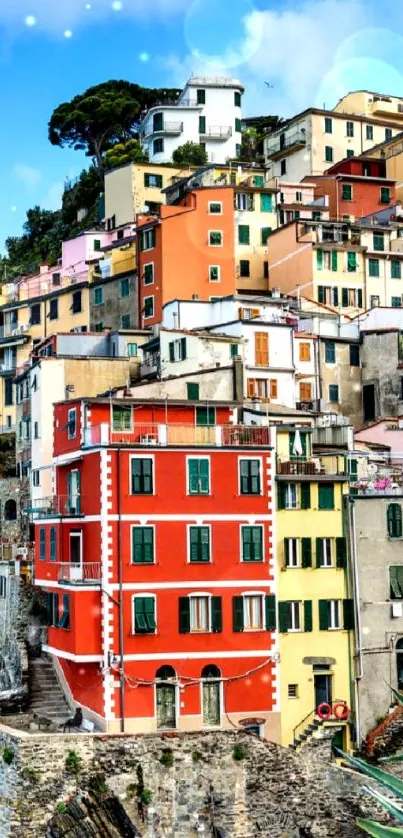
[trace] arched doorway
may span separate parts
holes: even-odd
[[[396,643],[395,649],[396,651],[397,680],[397,686],[398,690],[403,690],[403,638],[400,638]]]
[[[177,712],[176,708],[177,700],[177,684],[172,682],[176,677],[176,671],[170,666],[166,665],[159,668],[156,673],[156,707],[157,729],[173,729],[177,727]]]
[[[5,502],[4,509],[4,518],[6,522],[16,521],[17,517],[17,507],[15,499],[10,499]]]
[[[208,726],[221,726],[222,703],[221,692],[222,689],[221,672],[217,666],[211,664],[204,667],[201,674],[202,680],[202,703],[203,725]]]

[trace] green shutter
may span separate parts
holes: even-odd
[[[363,308],[363,293],[361,288],[360,288],[358,289],[357,290],[357,307],[359,308]]]
[[[250,562],[252,559],[251,528],[252,527],[242,527],[242,560],[245,562]]]
[[[197,383],[188,382],[187,385],[187,399],[190,400],[199,400],[199,384]]]
[[[174,363],[175,359],[174,342],[170,342],[169,345],[169,361]]]
[[[41,527],[39,532],[40,540],[39,538],[40,549],[40,553],[39,557],[41,561],[45,561],[46,557],[46,533],[45,528]]]
[[[265,227],[261,229],[261,242],[262,246],[266,246],[271,232],[272,232],[272,228],[270,227]]]
[[[184,337],[185,338],[181,338],[181,360],[185,360],[187,356],[186,351],[186,338]]]
[[[284,510],[286,507],[286,483],[279,482],[277,486],[277,504],[279,510]]]
[[[200,540],[200,546],[199,555],[201,556],[201,560],[205,562],[210,562],[210,531],[208,526],[204,526],[200,528],[199,538]]]
[[[316,252],[317,262],[317,269],[322,270],[323,268],[323,251],[320,249],[319,248]]]
[[[209,460],[205,459],[201,459],[203,460],[199,460],[199,473],[200,489],[200,493],[205,494],[209,494]]]
[[[143,480],[143,492],[147,494],[152,494],[153,490],[152,469],[152,459],[143,459],[139,461],[141,464]]]
[[[279,602],[278,606],[279,616],[279,629],[280,633],[284,633],[288,632],[288,621],[289,607],[288,602]]]
[[[191,494],[198,494],[199,490],[199,467],[198,469],[199,462],[198,460],[190,459],[188,462],[188,470],[189,492]]]
[[[136,633],[141,633],[146,632],[147,628],[145,613],[145,598],[141,597],[136,597],[134,601],[135,630]]]
[[[333,298],[333,304],[336,308],[339,304],[339,300],[338,287],[336,286],[332,288]]]
[[[318,490],[319,500],[319,510],[330,510],[334,509],[334,484],[319,484]]]
[[[289,556],[288,546],[290,539],[287,537],[285,537],[284,540],[284,567],[287,567],[288,565],[288,554]]]
[[[263,562],[263,546],[262,541],[263,531],[261,526],[253,526],[252,529],[252,550],[253,560],[257,562]]]
[[[276,597],[273,595],[266,595],[265,600],[265,613],[266,631],[276,631]]]
[[[242,632],[244,629],[244,617],[243,596],[233,596],[233,632]]]
[[[352,599],[344,599],[343,602],[343,624],[345,630],[354,630],[355,625],[354,614],[354,603]]]
[[[316,567],[322,567],[323,561],[323,538],[316,537]]]
[[[240,467],[240,476],[241,490],[241,494],[249,494],[249,461],[241,460]]]
[[[328,600],[319,600],[319,626],[320,630],[328,630],[329,626],[328,605]]]
[[[401,277],[401,264],[400,262],[396,260],[392,260],[391,263],[391,277],[394,278],[400,279]]]
[[[337,272],[338,268],[338,252],[334,249],[331,253],[331,270]]]
[[[50,531],[50,561],[56,561],[56,528],[51,526]]]
[[[179,633],[190,633],[190,601],[188,597],[179,597]]]
[[[154,559],[154,532],[152,527],[143,527],[143,550],[144,562],[148,563],[152,563]]]
[[[205,134],[206,132],[206,118],[203,116],[199,116],[199,133],[201,134]]]
[[[238,230],[238,240],[239,244],[249,245],[250,243],[250,233],[249,226],[247,225],[239,225]]]
[[[144,614],[147,628],[150,632],[154,632],[156,628],[155,609],[155,601],[154,597],[144,597]]]
[[[337,537],[336,540],[336,564],[337,568],[345,568],[347,563],[347,558],[346,539],[343,537]]]
[[[302,564],[302,568],[307,568],[312,566],[312,545],[311,538],[305,537],[301,539]]]
[[[325,301],[325,299],[324,286],[318,286],[318,302],[323,304]]]
[[[217,633],[222,632],[222,600],[221,596],[211,596],[211,626],[212,632]]]
[[[342,307],[348,307],[348,289],[346,288],[342,288]]]
[[[311,632],[313,627],[312,605],[312,601],[305,600],[304,603],[304,632]]]
[[[260,204],[261,212],[271,212],[272,210],[272,198],[271,194],[261,194],[260,197]]]
[[[390,503],[387,508],[387,515],[388,531],[389,537],[394,538],[402,538],[402,510],[400,504],[396,503]]]
[[[348,252],[347,256],[348,262],[348,272],[355,272],[357,267],[357,263],[356,254],[355,252]]]
[[[301,509],[311,509],[311,500],[310,483],[306,483],[301,483],[300,492],[301,490]]]

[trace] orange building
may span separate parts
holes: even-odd
[[[186,194],[177,205],[161,206],[159,218],[140,217],[138,225],[139,247],[138,261],[140,310],[143,325],[148,326],[160,322],[162,318],[162,306],[167,302],[178,297],[208,301],[213,297],[232,295],[235,291],[234,214],[234,189],[227,187],[194,189]]]
[[[329,201],[329,214],[330,220],[350,222],[381,211],[388,207],[393,206],[396,201],[395,181],[387,178],[386,173],[386,160],[369,158],[364,156],[360,157],[349,157],[331,167],[321,176],[310,176],[304,179],[311,184],[315,182],[315,199],[327,196]]]

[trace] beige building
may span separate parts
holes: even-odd
[[[340,99],[333,111],[344,114],[350,114],[369,118],[382,123],[386,121],[393,123],[402,130],[403,128],[403,97],[399,97],[376,93],[370,91],[363,90],[350,92]]]
[[[307,176],[321,175],[333,164],[339,162],[347,157],[363,154],[375,145],[395,136],[400,130],[395,121],[386,117],[382,119],[343,112],[310,108],[297,115],[276,131],[267,135],[264,141],[264,153],[269,169],[270,176],[298,182]]]
[[[320,407],[323,412],[327,413],[331,412],[346,417],[354,427],[359,427],[362,423],[362,373],[360,359],[360,341],[340,338],[320,338],[318,341],[319,386],[321,395]]]
[[[399,203],[403,201],[403,133],[399,132],[391,140],[382,142],[366,152],[366,156],[377,158],[381,157],[386,160],[386,173],[387,177],[395,181],[396,199]]]

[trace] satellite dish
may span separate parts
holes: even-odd
[[[141,209],[141,213],[145,214],[149,213],[150,210],[148,205],[146,204],[144,205],[143,205]]]

